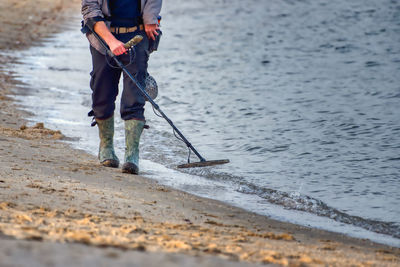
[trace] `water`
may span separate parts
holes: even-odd
[[[183,190],[203,196],[220,200],[278,219],[344,233],[400,247],[400,116],[399,112],[400,90],[400,3],[396,1],[293,1],[191,1],[175,0],[164,4],[160,50],[151,56],[149,71],[158,81],[160,93],[157,102],[206,159],[230,158],[231,164],[210,168],[177,170],[175,166],[186,161],[187,147],[174,138],[171,130],[167,123],[153,114],[151,108],[147,105],[146,116],[151,129],[144,132],[141,147],[141,169],[143,175]],[[72,145],[97,154],[97,128],[89,128],[90,120],[86,115],[90,108],[89,74],[91,63],[87,42],[79,32],[79,14],[70,22],[70,29],[49,39],[44,46],[32,48],[21,54],[20,64],[13,67],[27,87],[17,99],[29,110],[35,114],[31,121],[42,121],[72,138]],[[121,159],[123,154],[123,122],[116,120],[116,146]]]

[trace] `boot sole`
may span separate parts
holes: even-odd
[[[102,164],[102,165],[106,167],[117,168],[119,167],[119,162],[115,160],[109,159],[110,160],[106,160],[100,163]]]
[[[124,163],[122,167],[122,172],[125,173],[135,174],[137,175],[139,171],[138,167],[134,164],[129,162],[125,163]]]

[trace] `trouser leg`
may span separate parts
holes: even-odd
[[[92,56],[93,69],[91,73],[91,77],[90,86],[92,90],[92,107],[99,131],[100,144],[98,157],[101,164],[107,167],[118,167],[119,161],[114,151],[113,141],[114,131],[114,117],[113,117],[115,106],[115,100],[118,93],[118,85],[120,77],[120,70],[110,67],[107,62],[106,57],[92,47],[90,48]]]
[[[121,104],[120,108],[121,118],[124,120],[136,119],[137,120],[145,120],[144,113],[145,98],[139,89],[133,81],[124,73],[123,80],[123,90],[121,98]],[[148,61],[149,57],[148,48],[148,39],[144,31],[140,31],[133,34],[126,39],[132,38],[135,34],[140,34],[143,36],[143,40],[139,44],[135,46],[135,59],[134,63],[127,66],[128,71],[133,75],[140,84],[144,87],[144,81],[147,73]]]
[[[145,122],[144,113],[145,98],[136,84],[124,73],[123,80],[123,86],[124,86],[121,98],[121,106],[120,110],[122,119],[125,120],[125,162],[122,167],[122,171],[126,173],[138,174],[139,170],[139,143]],[[144,32],[140,32],[144,38],[135,48],[135,62],[127,67],[128,71],[135,77],[137,82],[139,82],[144,88],[144,82],[147,72],[149,54],[148,51],[148,40],[146,35]]]
[[[97,50],[92,47],[90,47],[92,58],[93,69],[91,73],[91,77],[90,86],[92,90],[92,108],[96,119],[106,119],[110,117],[114,114],[115,105],[115,101],[118,94],[118,85],[121,73],[120,69],[113,68],[107,63],[106,56],[101,54]]]

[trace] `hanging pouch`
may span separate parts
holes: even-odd
[[[155,36],[155,40],[150,39],[149,42],[149,50],[148,48],[149,53],[151,53],[155,51],[157,51],[162,34],[161,30],[158,29],[157,31],[158,35]]]

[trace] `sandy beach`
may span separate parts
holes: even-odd
[[[14,62],[12,55],[47,36],[63,29],[62,21],[68,19],[69,14],[80,9],[80,1],[42,0],[33,2],[26,0],[5,0],[0,3],[1,14],[0,51],[13,51],[6,55],[0,54],[1,63],[0,72],[0,259],[0,266],[68,266],[72,265],[99,266],[121,265],[138,266],[249,266],[261,265],[306,266],[400,266],[400,249],[321,230],[308,228],[274,220],[216,201],[198,197],[160,185],[144,177],[124,174],[120,170],[101,167],[94,156],[71,148],[60,140],[66,137],[61,132],[48,129],[41,122],[30,127],[24,119],[29,114],[18,109],[18,105],[10,96],[23,93],[10,71],[5,67]]]

